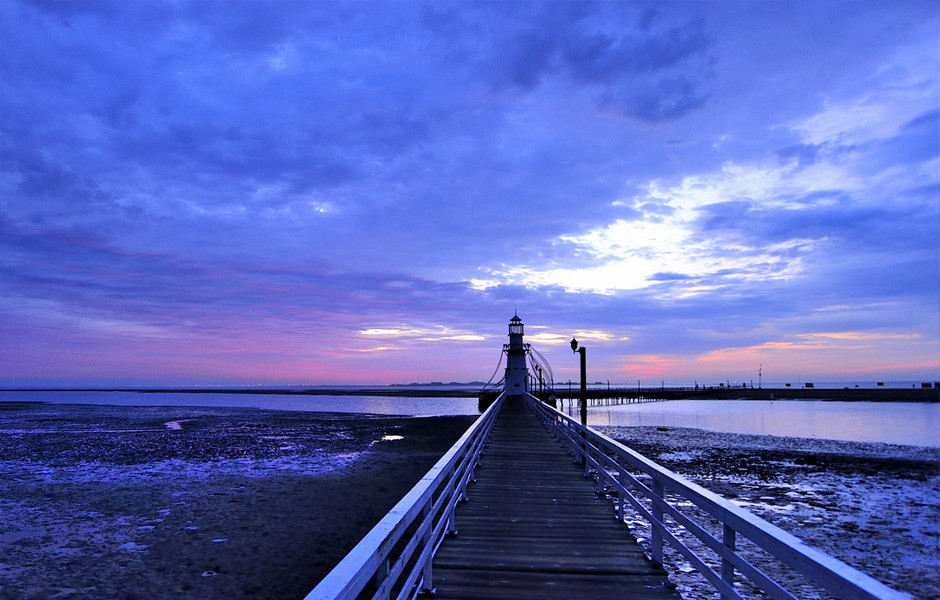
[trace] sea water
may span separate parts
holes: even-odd
[[[588,412],[588,424],[595,426],[635,426],[688,427],[720,432],[900,444],[927,447],[940,447],[940,403],[782,400],[770,401],[748,400],[672,400],[660,402],[591,407]],[[577,406],[566,411],[577,417]]]
[[[690,427],[723,432],[900,444],[928,447],[940,447],[940,407],[939,403],[780,400],[772,401],[746,400],[673,400],[661,402],[590,407],[588,417],[589,425]],[[27,401],[63,404],[97,404],[127,406],[242,407],[280,410],[417,416],[478,415],[477,399],[472,397],[427,397],[348,395],[304,395],[265,393],[233,393],[102,391],[2,391],[0,401]],[[567,411],[574,416],[578,415],[576,406]]]
[[[95,404],[125,406],[227,407],[239,407],[317,412],[358,413],[410,416],[478,415],[478,400],[474,397],[425,397],[346,395],[305,395],[299,394],[251,393],[149,392],[125,391],[38,391],[0,391],[0,402],[42,402],[58,404]]]

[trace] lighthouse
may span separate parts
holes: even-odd
[[[507,354],[507,362],[504,392],[508,395],[521,395],[525,392],[528,379],[528,373],[526,365],[526,358],[527,348],[523,341],[524,333],[523,322],[516,313],[509,322],[509,343],[506,348]]]

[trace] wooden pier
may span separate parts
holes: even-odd
[[[522,397],[508,398],[494,425],[487,448],[476,471],[476,481],[467,487],[468,501],[456,506],[457,535],[445,538],[433,562],[435,600],[586,598],[592,597],[678,599],[678,595],[667,586],[665,571],[647,559],[623,522],[614,518],[612,504],[596,494],[594,480],[584,476],[583,466],[573,461],[524,405]]]
[[[304,600],[401,600],[432,597],[436,600],[594,598],[680,600],[659,563],[671,561],[667,568],[694,569],[726,600],[760,597],[744,592],[743,583],[775,598],[800,598],[806,581],[843,600],[911,600],[911,596],[892,589],[860,571],[824,553],[730,501],[678,475],[534,397],[502,394],[439,461],[307,596]],[[625,525],[626,510],[650,523],[649,559]],[[666,545],[683,556],[680,561],[664,552]]]

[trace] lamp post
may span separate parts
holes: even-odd
[[[570,343],[572,351],[580,354],[580,373],[581,377],[580,410],[581,425],[587,426],[587,393],[586,360],[586,348],[582,346],[580,348],[578,341],[573,337]]]

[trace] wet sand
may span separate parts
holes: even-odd
[[[940,599],[940,453],[936,448],[784,437],[720,433],[690,428],[658,427],[607,427],[598,429],[672,470],[729,499],[748,510],[886,584],[922,600]],[[711,587],[681,563],[670,570],[670,577],[686,600],[711,599],[716,595]],[[776,573],[801,585],[798,598],[825,598],[830,597],[782,570]],[[637,537],[649,539],[648,528],[636,518],[627,522]]]
[[[0,593],[4,599],[63,598],[302,598],[420,478],[471,424],[473,417],[409,418],[240,409],[85,406],[3,403],[0,407]]]
[[[414,418],[244,409],[92,406],[0,403],[0,595],[4,600],[51,598],[302,598],[413,485],[462,434],[473,417]],[[923,600],[940,597],[940,570],[938,554],[940,460],[937,449],[717,433],[683,428],[615,427],[604,432],[880,580]],[[686,600],[714,597],[714,593],[678,564],[669,573]],[[631,522],[636,537],[648,537],[641,522]]]

